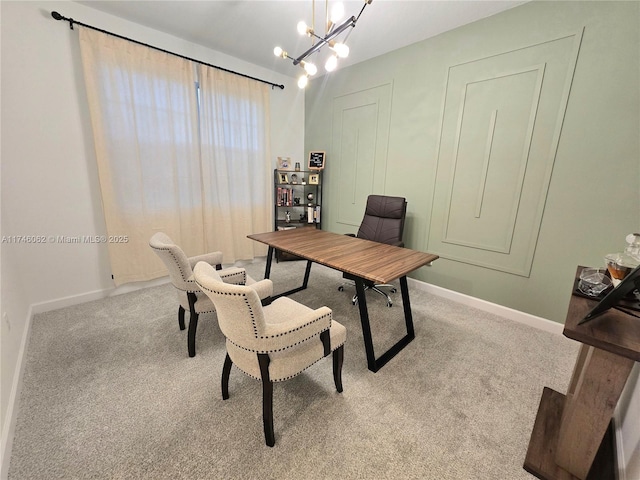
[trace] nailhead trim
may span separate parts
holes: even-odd
[[[315,361],[311,364],[302,370],[301,370],[295,374],[276,380],[271,380],[274,382],[280,382],[288,380],[293,378],[297,376],[321,360],[327,357],[322,357]],[[234,361],[233,365],[237,367],[240,371],[249,377],[262,382],[262,378],[253,375],[245,371],[237,365],[236,365]],[[332,348],[332,352],[337,349],[344,345],[344,342]],[[263,352],[257,352],[260,353],[265,353]]]
[[[327,317],[331,318],[329,328],[330,328],[332,321],[332,312],[323,315],[311,321],[292,330],[274,335],[266,336],[258,336],[257,327],[255,319],[255,314],[245,293],[233,293],[216,291],[199,285],[201,289],[220,295],[242,296],[249,311],[251,318],[253,330],[256,339],[265,340],[282,337],[293,332],[300,330]],[[241,346],[229,339],[230,342],[239,348],[246,351],[261,353],[273,353],[283,351],[301,344],[314,337],[319,336],[321,332],[317,333],[286,347],[274,350],[253,350]]]
[[[172,250],[172,247],[167,247],[163,248],[155,247],[152,246],[155,250],[166,251],[173,257],[181,273],[181,275],[184,281],[188,281],[188,277],[185,276],[185,272],[183,271],[177,258]],[[175,246],[173,247],[177,248],[179,247]]]

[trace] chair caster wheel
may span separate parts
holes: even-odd
[[[343,286],[339,286],[338,289],[338,291],[343,291],[344,289],[344,287]]]
[[[389,290],[391,291],[389,292],[393,293],[397,293],[397,289],[395,288],[393,288]]]
[[[391,308],[392,307],[392,303],[391,302],[387,302],[387,307]]]

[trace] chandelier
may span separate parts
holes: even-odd
[[[326,27],[324,36],[319,36],[315,30],[315,0],[312,0],[312,23],[309,27],[304,21],[300,21],[297,25],[298,34],[309,36],[312,40],[312,46],[306,51],[296,58],[292,57],[280,47],[274,47],[274,56],[292,60],[294,65],[299,65],[305,70],[298,80],[298,85],[301,89],[306,87],[309,77],[317,74],[317,68],[315,64],[307,60],[309,56],[321,50],[325,45],[332,51],[325,63],[325,71],[330,72],[337,68],[338,59],[347,57],[349,53],[349,47],[344,43],[350,34],[350,28],[354,27],[367,5],[371,4],[373,0],[364,0],[364,5],[357,16],[352,16],[338,25],[344,14],[344,8],[341,2],[335,3],[329,15],[328,0],[325,0]],[[349,29],[349,32],[342,42],[337,41],[337,37]]]

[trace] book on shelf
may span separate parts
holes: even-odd
[[[293,202],[293,188],[278,187],[276,197],[276,206],[292,206]]]

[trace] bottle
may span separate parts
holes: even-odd
[[[613,285],[616,286],[621,282],[632,269],[640,265],[640,233],[633,233],[626,236],[627,245],[623,252],[605,255],[605,262],[611,277]]]

